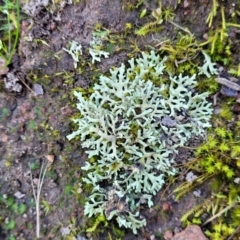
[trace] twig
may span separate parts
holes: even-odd
[[[36,93],[23,81],[20,77],[19,79],[25,86],[26,87],[30,90],[29,91],[33,93],[35,97],[36,95]]]
[[[45,167],[46,168],[44,168],[44,164],[42,163],[39,176],[37,187],[37,189],[35,189],[33,181],[33,178],[30,163],[29,166],[30,168],[31,184],[33,191],[33,195],[35,200],[36,214],[36,237],[39,238],[40,238],[40,196],[43,184],[44,179],[47,169],[49,163],[48,161]],[[43,171],[43,167],[44,169]]]
[[[220,216],[224,213],[229,210],[237,204],[238,204],[238,200],[235,200],[232,204],[226,207],[218,213],[213,216],[203,223],[202,226],[204,226],[215,219]]]
[[[194,36],[189,30],[182,27],[176,23],[170,20],[167,21],[176,27],[187,33],[192,37]]]

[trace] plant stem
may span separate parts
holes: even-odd
[[[11,50],[9,47],[9,51],[10,53],[8,59],[7,64],[10,64],[11,61],[13,56],[15,53],[16,48],[18,43],[19,36],[20,20],[20,13],[19,0],[16,0],[16,17],[17,21],[16,22],[17,24],[15,32],[16,32],[15,35],[13,46],[11,46]],[[9,38],[11,37],[11,33],[9,33]],[[9,27],[9,32],[10,30],[10,25]]]
[[[226,207],[218,213],[213,216],[203,223],[202,226],[204,226],[215,219],[220,216],[224,213],[232,208],[237,204],[238,204],[238,200],[235,200],[232,204]]]
[[[44,168],[44,164],[42,163],[39,176],[37,187],[36,191],[34,186],[31,168],[30,166],[30,169],[31,183],[33,191],[33,195],[35,200],[36,214],[36,237],[39,238],[40,238],[40,197],[43,184],[45,175],[48,167],[48,161],[45,167],[46,168]],[[44,169],[43,171],[43,167]]]

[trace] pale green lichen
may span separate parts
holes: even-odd
[[[89,54],[91,55],[92,60],[92,64],[94,64],[97,60],[97,62],[101,62],[101,59],[102,57],[107,58],[109,57],[109,52],[103,51],[102,48],[102,39],[104,36],[103,37],[96,35],[98,36],[93,35],[93,37],[91,41],[90,42]],[[82,45],[79,43],[75,41],[72,41],[69,49],[63,48],[64,51],[68,52],[71,56],[73,60],[74,66],[74,68],[77,68],[77,65],[79,61],[79,56],[83,54],[82,51]]]
[[[203,74],[209,78],[213,75],[218,75],[218,71],[216,67],[216,63],[213,63],[211,60],[210,56],[204,51],[202,51],[203,54],[205,59],[204,60],[204,65],[200,67],[199,68],[199,73],[197,74],[202,75],[203,75]]]
[[[90,41],[90,45],[89,52],[92,58],[92,64],[93,64],[96,62],[94,61],[101,62],[101,57],[107,58],[109,57],[109,53],[105,51],[101,50],[102,46],[102,42],[101,37],[97,36],[93,36],[92,40]]]
[[[77,68],[77,65],[79,61],[79,56],[82,55],[82,45],[75,41],[72,41],[70,47],[70,49],[63,48],[63,50],[69,53],[72,57],[74,64],[74,68]]]
[[[75,120],[79,129],[66,137],[70,140],[80,135],[82,144],[90,158],[96,161],[87,162],[83,169],[89,172],[83,180],[94,187],[85,206],[85,214],[89,216],[105,214],[108,220],[115,217],[119,225],[132,229],[135,234],[137,229],[145,225],[146,221],[139,214],[140,205],[146,203],[150,208],[153,204],[151,199],[164,185],[166,177],[176,174],[177,169],[173,167],[174,161],[172,157],[179,147],[184,145],[189,138],[194,135],[203,135],[206,128],[210,126],[209,122],[212,112],[211,104],[207,101],[208,93],[198,94],[195,89],[197,84],[195,75],[191,76],[170,76],[165,70],[166,57],[162,59],[152,50],[150,54],[142,53],[142,57],[137,59],[130,59],[128,68],[123,64],[118,68],[112,69],[109,76],[101,76],[98,83],[93,87],[94,92],[87,100],[80,92],[74,92],[79,102],[77,106],[81,113],[82,118]],[[159,87],[155,86],[150,80],[159,79]]]

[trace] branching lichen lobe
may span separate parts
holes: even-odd
[[[178,171],[172,166],[175,160],[170,157],[172,153],[178,151],[178,147],[183,145],[193,135],[203,135],[206,128],[210,126],[209,122],[212,112],[211,104],[207,100],[208,92],[199,94],[194,90],[197,84],[196,75],[190,76],[185,75],[171,76],[165,69],[166,58],[162,59],[153,51],[149,54],[143,53],[141,58],[129,60],[129,68],[122,64],[120,68],[115,68],[110,71],[110,76],[100,76],[99,83],[94,86],[94,91],[87,101],[79,91],[74,93],[79,102],[77,106],[81,113],[81,118],[75,120],[79,129],[66,137],[70,140],[80,134],[82,143],[82,147],[86,148],[89,158],[97,158],[95,162],[87,162],[83,168],[88,172],[87,177],[83,179],[87,184],[92,184],[93,189],[88,201],[85,206],[85,214],[90,217],[94,215],[105,215],[108,221],[115,217],[120,227],[131,228],[135,234],[138,229],[146,224],[146,220],[139,216],[139,206],[144,203],[150,207],[154,204],[151,199],[164,185],[166,177],[173,175]],[[154,85],[151,79],[159,78],[159,86]],[[123,204],[124,208],[118,209],[118,202]],[[164,81],[160,80],[164,77]]]

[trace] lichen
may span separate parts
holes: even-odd
[[[102,41],[101,37],[97,36],[93,36],[92,40],[90,41],[90,45],[89,52],[92,58],[92,64],[93,64],[96,62],[94,61],[101,62],[101,57],[104,56],[102,57],[107,58],[109,57],[109,53],[105,51],[101,50],[102,46]]]
[[[66,137],[70,140],[80,135],[82,144],[91,160],[82,168],[88,172],[87,177],[83,178],[86,183],[92,185],[93,189],[85,206],[85,214],[89,216],[105,214],[106,218],[109,220],[115,217],[120,227],[131,228],[135,234],[138,229],[146,224],[146,220],[139,215],[140,205],[147,204],[150,208],[153,204],[151,198],[163,187],[166,177],[176,174],[177,169],[173,167],[174,161],[172,153],[177,152],[179,147],[184,145],[189,138],[194,135],[203,135],[206,128],[210,126],[209,122],[212,112],[211,103],[207,102],[208,92],[198,94],[195,89],[197,84],[196,75],[190,76],[185,75],[173,76],[165,71],[165,64],[166,58],[162,59],[152,50],[150,54],[142,53],[142,57],[129,60],[128,68],[123,64],[118,68],[111,69],[109,76],[101,76],[98,83],[93,87],[94,93],[87,99],[79,92],[73,92],[79,101],[77,107],[81,113],[81,118],[73,121],[78,124],[78,129]],[[159,86],[153,85],[153,80],[159,79]]]
[[[200,67],[199,68],[199,73],[197,74],[202,75],[203,75],[203,74],[209,78],[213,75],[217,75],[218,73],[216,66],[216,63],[213,63],[211,60],[210,56],[204,51],[202,51],[203,54],[205,59],[204,61],[204,65]]]
[[[19,94],[22,90],[22,85],[18,82],[20,82],[19,78],[12,72],[9,72],[4,79],[5,87],[7,90],[15,92],[19,92]]]
[[[72,57],[74,64],[74,68],[77,68],[77,65],[79,61],[79,56],[82,55],[82,45],[75,41],[72,41],[70,47],[70,49],[63,48],[63,50],[69,53]]]

